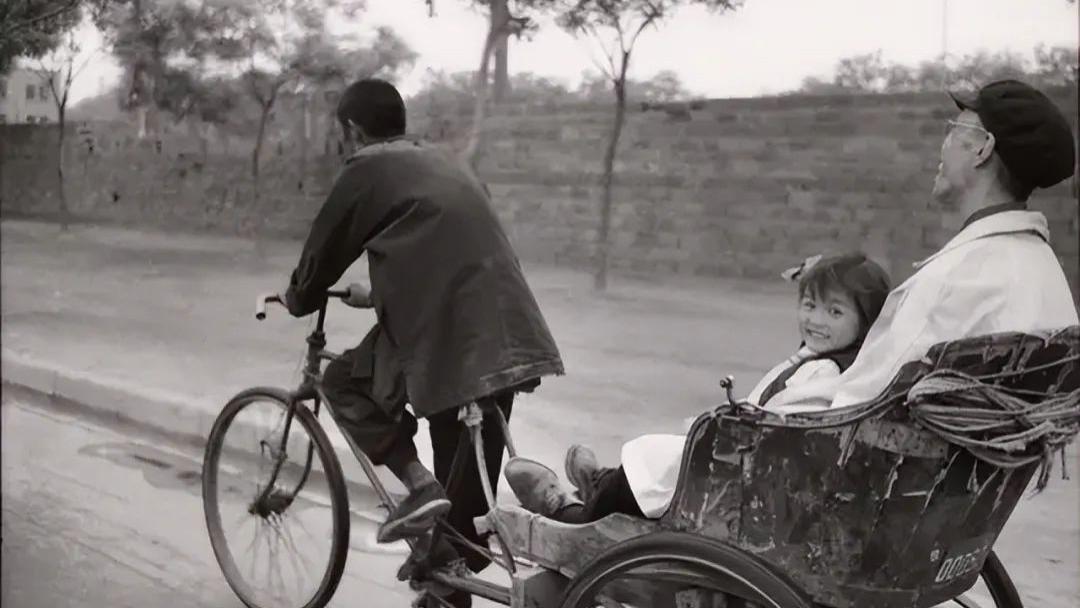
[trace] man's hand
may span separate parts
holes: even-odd
[[[356,308],[371,308],[373,305],[371,298],[370,288],[366,285],[359,283],[351,283],[347,289],[349,296],[342,301],[347,305]]]
[[[302,316],[297,314],[298,311],[294,309],[295,301],[290,301],[289,294],[289,287],[281,291],[278,296],[280,303],[289,311],[290,315],[298,318]]]

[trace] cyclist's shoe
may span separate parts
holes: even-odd
[[[397,572],[397,579],[401,582],[426,579],[429,575],[430,571],[451,565],[460,560],[459,554],[445,536],[441,536],[433,547],[431,545],[432,537],[429,532],[416,539],[417,542],[413,551],[409,555]]]
[[[397,573],[398,581],[408,581],[411,589],[420,593],[412,606],[423,608],[472,608],[472,594],[453,589],[430,580],[431,572],[438,571],[449,573],[461,578],[470,577],[471,573],[456,551],[445,537],[440,537],[434,547],[426,548],[432,539],[430,534],[418,539],[417,549],[421,555],[411,553]]]
[[[389,515],[387,519],[379,528],[377,534],[377,543],[388,543],[407,538],[419,536],[427,532],[434,526],[436,518],[445,515],[452,507],[441,485],[437,483],[430,483],[410,493]]]

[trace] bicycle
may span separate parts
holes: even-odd
[[[296,539],[284,527],[289,521],[286,514],[302,498],[316,503],[328,500],[331,514],[330,544],[325,567],[313,589],[285,603],[290,608],[321,608],[331,599],[341,579],[348,551],[350,520],[345,480],[339,459],[318,419],[322,404],[332,413],[332,405],[321,388],[322,362],[338,359],[341,355],[326,350],[325,324],[327,305],[331,299],[348,301],[350,290],[330,290],[318,314],[315,328],[306,339],[307,348],[300,386],[291,391],[270,387],[256,387],[242,391],[228,401],[212,427],[205,450],[202,480],[205,516],[213,549],[227,582],[243,603],[250,608],[263,608],[281,603],[275,595],[286,589],[274,589],[275,583],[284,586],[284,574],[268,572],[269,589],[251,584],[240,571],[222,515],[222,505],[232,495],[241,493],[234,476],[223,470],[221,459],[227,455],[242,463],[269,456],[268,468],[260,467],[260,477],[253,498],[243,507],[241,515],[260,517],[286,548],[296,548]],[[435,572],[432,582],[507,603],[508,592],[481,580],[445,572]],[[347,433],[342,433],[386,510],[395,508],[396,502],[377,476],[374,465]],[[479,437],[483,399],[462,408],[460,416],[476,445],[482,472],[487,470]],[[278,424],[236,423],[238,415],[258,403],[270,404],[282,418]],[[253,450],[229,449],[225,444],[231,429],[243,431],[269,431],[270,438],[258,439]],[[266,319],[266,304],[282,304],[279,295],[259,295],[256,304],[256,320]],[[314,478],[324,482],[327,490],[312,497],[301,497]],[[450,486],[454,485],[466,442],[461,442],[452,467]],[[515,455],[505,417],[494,407],[507,438],[507,449]],[[494,558],[490,553],[461,537],[441,520],[442,530]],[[491,486],[486,475],[480,475],[491,506],[494,502]],[[296,436],[297,423],[309,440],[289,447]],[[301,462],[287,462],[298,450],[302,455]],[[408,539],[409,548],[416,554],[417,539]],[[301,524],[301,530],[315,541],[317,536]],[[370,301],[354,308],[371,308]],[[252,545],[260,540],[258,528]],[[428,536],[428,546],[438,538]],[[299,574],[298,564],[291,564]]]

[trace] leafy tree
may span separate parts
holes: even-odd
[[[913,66],[882,61],[880,51],[842,59],[837,63],[832,81],[815,76],[804,78],[799,92],[814,94],[847,93],[882,93],[939,91],[947,87],[976,88],[994,80],[1017,78],[1042,87],[1077,86],[1077,50],[1066,46],[1050,47],[1039,45],[1034,50],[1034,65],[1030,65],[1021,55],[1009,51],[992,53],[981,51],[956,58],[950,67],[942,56]]]
[[[693,94],[685,88],[677,74],[670,70],[662,70],[647,80],[638,80],[627,78],[626,87],[627,102],[650,102],[661,103],[690,98]],[[613,90],[611,79],[603,75],[591,71],[586,72],[576,91],[576,97],[583,100],[593,101],[610,100]]]
[[[741,0],[573,0],[558,17],[559,24],[573,34],[587,36],[596,41],[603,50],[605,62],[595,62],[600,70],[610,80],[615,99],[614,122],[604,158],[602,183],[603,191],[597,261],[594,277],[595,288],[605,290],[607,285],[614,159],[625,120],[625,111],[627,100],[627,76],[635,44],[646,28],[657,25],[671,12],[682,5],[700,4],[716,11],[732,10],[741,5]]]
[[[834,83],[844,89],[860,91],[870,91],[879,90],[884,87],[887,69],[881,57],[881,51],[873,53],[858,55],[840,60],[837,65]]]
[[[1035,48],[1034,55],[1035,59],[1034,74],[1043,86],[1069,86],[1076,87],[1080,76],[1080,70],[1078,70],[1078,59],[1076,49],[1063,46],[1048,48],[1040,44]]]
[[[16,57],[40,58],[64,43],[64,35],[80,23],[85,9],[98,14],[107,4],[108,0],[4,0],[0,5],[0,74],[8,73]]]
[[[50,97],[57,108],[59,128],[58,135],[57,173],[58,177],[61,229],[67,231],[70,213],[67,202],[63,168],[64,164],[64,148],[66,125],[66,113],[71,87],[74,81],[97,52],[83,54],[73,32],[69,31],[64,36],[58,47],[49,52],[44,59],[39,60],[35,72],[41,80],[48,88]]]
[[[1025,60],[1016,53],[1008,52],[1000,52],[991,54],[985,51],[980,51],[961,58],[955,68],[950,69],[949,86],[955,87],[976,89],[986,83],[1007,78],[1025,78],[1027,72]]]
[[[466,143],[461,153],[462,158],[470,165],[475,168],[479,160],[482,131],[490,96],[491,66],[492,59],[498,49],[504,48],[510,36],[520,37],[534,32],[537,27],[534,17],[538,14],[556,6],[559,0],[470,0],[473,5],[487,7],[489,25],[482,48],[479,66],[475,73],[473,101],[473,115]],[[432,15],[435,7],[434,0],[425,0]]]
[[[212,57],[236,57],[242,52],[229,2],[224,0],[112,0],[95,20],[110,50],[122,69],[122,86],[118,88],[118,103],[122,109],[136,113],[140,137],[145,137],[159,128],[158,118],[159,110],[171,114],[179,121],[197,109],[196,102],[212,95],[207,89],[208,60]]]

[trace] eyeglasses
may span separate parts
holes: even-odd
[[[989,137],[993,135],[987,130],[981,126],[976,124],[966,122],[951,120],[947,120],[945,127],[945,135],[948,136],[953,131],[955,127],[965,127],[981,131]]]

